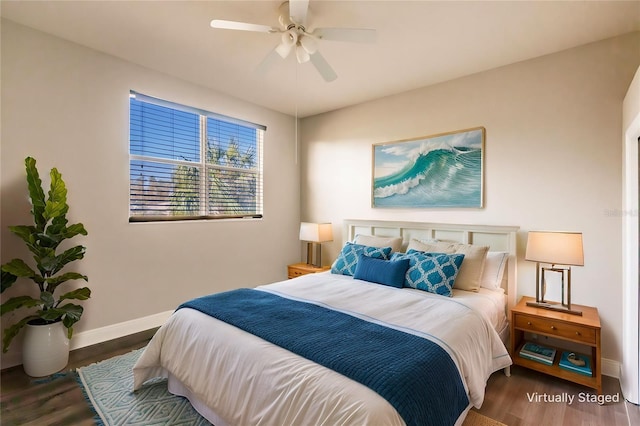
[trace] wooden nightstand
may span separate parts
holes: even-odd
[[[328,266],[316,267],[312,265],[305,263],[297,263],[295,264],[288,265],[288,277],[289,279],[298,277],[303,275],[321,272],[329,270],[332,267]]]
[[[523,297],[517,305],[511,311],[511,355],[514,364],[538,371],[595,389],[600,395],[602,391],[601,366],[601,327],[597,308],[572,304],[572,307],[583,312],[582,316],[575,315],[527,306],[526,301],[536,301],[530,297]],[[554,346],[557,350],[553,365],[547,365],[518,356],[519,352],[525,341],[525,331],[540,336],[546,336],[553,337],[558,344],[551,345],[538,338],[539,343],[545,346]],[[592,376],[587,376],[565,370],[558,366],[562,351],[570,348],[577,353],[581,352],[590,356],[592,361]],[[584,348],[577,351],[572,347]],[[565,347],[562,343],[573,346]]]

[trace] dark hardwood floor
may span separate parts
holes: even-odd
[[[640,425],[640,407],[625,401],[621,392],[619,381],[614,378],[603,376],[603,397],[608,396],[619,401],[607,402],[601,405],[590,399],[597,397],[592,389],[517,366],[511,366],[511,377],[506,377],[502,371],[494,373],[488,381],[484,403],[477,412],[511,426],[536,426],[555,425],[572,426],[576,425],[611,426],[623,426]],[[553,402],[559,399],[564,402]]]
[[[63,372],[75,370],[76,368],[88,365],[94,363],[144,347],[155,333],[157,329],[153,329],[121,338],[75,350],[70,352],[69,362]],[[7,369],[3,369],[0,374],[0,393],[4,395],[9,392],[20,390],[27,388],[38,380],[27,376],[21,366],[17,366]]]
[[[623,400],[618,379],[603,376],[603,395],[617,396],[620,401],[601,404],[587,400],[588,395],[594,395],[588,388],[519,367],[512,367],[512,374],[507,378],[501,370],[493,374],[487,384],[485,400],[478,412],[486,416],[511,426],[581,425],[606,426],[623,426],[640,425],[640,408]],[[77,386],[63,383],[33,396],[36,381],[25,374],[20,366],[2,370],[0,376],[0,391],[2,400],[1,425],[69,425],[88,426],[93,424],[90,414],[82,403],[83,398]],[[155,330],[145,332],[85,348],[72,351],[67,371],[143,347],[152,336]],[[27,416],[22,412],[19,422],[14,420],[16,414],[7,412],[7,401],[13,398],[23,398],[27,396],[35,400]],[[80,420],[69,423],[68,419],[76,416]],[[557,398],[561,398],[564,402],[550,402]],[[76,410],[77,414],[69,414],[70,410]],[[67,421],[57,420],[64,416]],[[573,402],[568,402],[573,395]]]

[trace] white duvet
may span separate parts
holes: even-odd
[[[339,374],[198,311],[190,309],[180,309],[159,329],[134,367],[134,390],[139,389],[145,381],[157,377],[169,377],[169,391],[188,397],[197,410],[217,426],[230,425],[309,425],[373,424],[403,425],[403,420],[388,402],[372,390]],[[451,355],[459,370],[472,406],[481,407],[487,379],[493,372],[510,365],[511,360],[495,329],[504,321],[504,309],[491,294],[461,292],[449,298],[407,288],[398,289],[328,273],[310,275],[257,288],[286,297],[312,302],[427,338],[438,343]],[[466,410],[456,422],[460,424],[466,415]]]

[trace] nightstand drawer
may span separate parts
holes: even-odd
[[[326,266],[318,267],[304,263],[298,263],[296,264],[288,265],[288,278],[290,279],[302,276],[308,274],[318,273],[329,270],[331,266]]]
[[[300,270],[302,269],[293,268],[289,267],[291,268],[288,268],[288,278],[294,278],[305,275],[309,273],[308,271]]]
[[[548,335],[552,335],[591,345],[596,345],[596,332],[594,328],[571,324],[552,319],[516,314],[515,317],[515,327],[524,330],[536,333],[543,333]]]

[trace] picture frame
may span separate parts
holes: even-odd
[[[377,208],[483,208],[485,127],[477,127],[411,139],[374,144],[372,148],[372,189],[371,193],[372,207]]]

